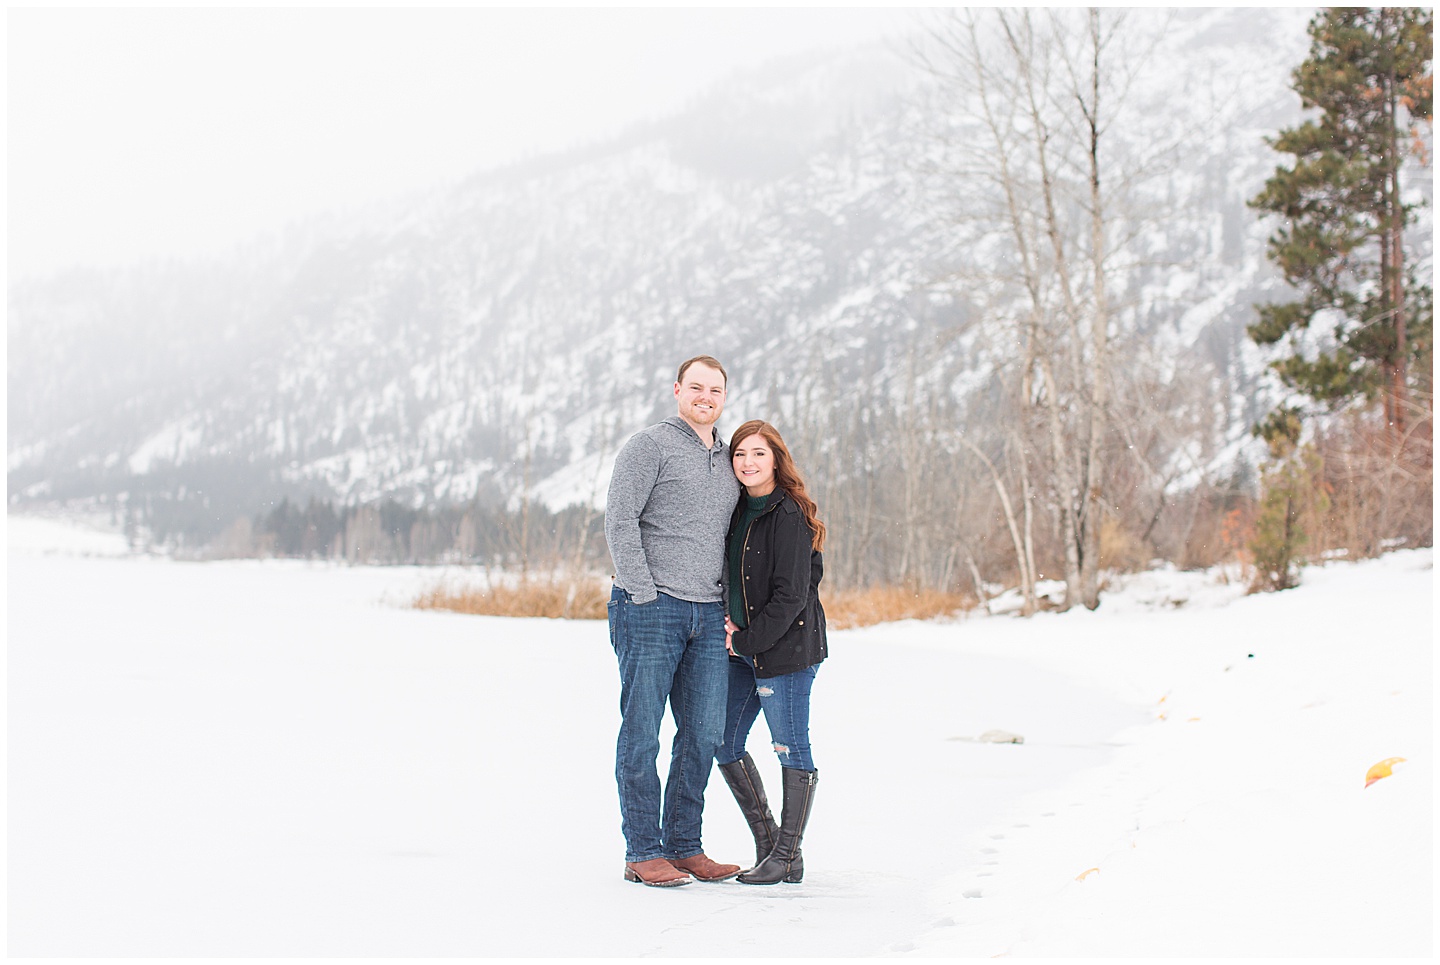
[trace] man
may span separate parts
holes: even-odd
[[[620,667],[622,720],[617,744],[616,773],[626,845],[626,879],[652,886],[673,886],[734,877],[741,867],[713,861],[703,853],[700,834],[705,787],[722,737],[727,693],[727,667],[722,590],[726,530],[740,491],[727,448],[713,428],[725,403],[727,376],[719,361],[700,355],[681,364],[673,389],[679,413],[632,436],[618,454],[607,496],[605,532],[616,573],[608,610],[611,639]],[[677,727],[663,802],[656,769],[660,727],[667,699]]]

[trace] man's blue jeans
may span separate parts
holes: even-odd
[[[685,859],[701,853],[701,823],[705,789],[722,736],[728,686],[723,603],[690,603],[663,593],[647,604],[633,604],[626,592],[615,586],[608,606],[609,628],[621,675],[621,725],[617,742],[616,771],[628,863],[661,858]],[[656,765],[659,749],[659,731],[668,699],[676,727],[663,803]]]
[[[763,710],[772,740],[772,746],[782,766],[805,771],[815,770],[808,730],[811,691],[819,665],[775,677],[756,678],[751,657],[735,656],[729,659],[729,679],[725,733],[717,758],[722,765],[737,761],[745,754],[748,735],[759,713]]]

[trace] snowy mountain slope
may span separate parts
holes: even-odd
[[[983,249],[961,249],[916,161],[933,149],[916,135],[917,74],[892,53],[880,49],[794,61],[741,77],[674,117],[580,152],[476,178],[360,224],[305,226],[220,264],[83,273],[15,286],[10,294],[10,491],[14,501],[94,497],[99,493],[229,491],[233,504],[258,504],[282,489],[362,501],[388,494],[407,502],[511,497],[528,487],[555,507],[594,496],[594,473],[571,467],[603,464],[630,432],[667,412],[674,363],[699,351],[720,355],[734,375],[727,425],[758,415],[796,423],[861,391],[901,397],[905,378],[952,396],[974,389],[1006,351],[980,337],[975,295],[953,280],[955,263],[984,260]],[[1266,230],[1243,207],[1275,160],[1260,138],[1299,114],[1286,75],[1303,51],[1303,11],[1181,11],[1135,109],[1144,116],[1130,152],[1186,125],[1218,134],[1193,142],[1157,190],[1171,217],[1145,230],[1148,267],[1131,272],[1119,296],[1136,341],[1167,366],[1211,379],[1214,410],[1201,415],[1191,458],[1199,468],[1230,457],[1263,406],[1260,360],[1243,336],[1251,305],[1275,285],[1262,256]]]

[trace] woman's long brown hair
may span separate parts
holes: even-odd
[[[761,420],[752,420],[741,425],[731,437],[730,447],[732,454],[736,445],[757,434],[766,440],[774,457],[776,486],[783,491],[797,504],[812,532],[812,548],[816,551],[822,551],[826,536],[826,528],[819,518],[817,505],[807,492],[804,480],[780,434],[774,426]]]

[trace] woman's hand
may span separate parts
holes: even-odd
[[[736,655],[732,645],[732,636],[739,628],[735,626],[728,615],[725,618],[725,629],[726,633],[725,640],[725,646],[727,650],[732,656]]]

